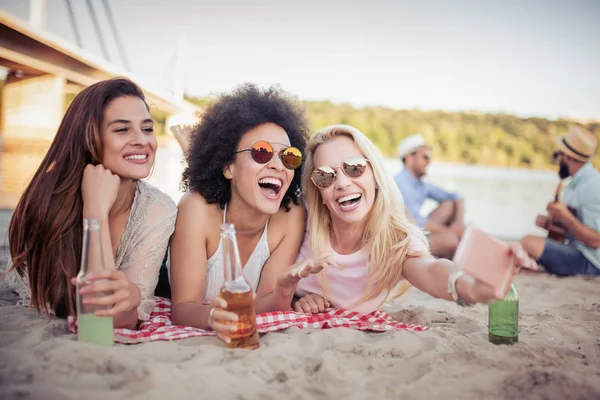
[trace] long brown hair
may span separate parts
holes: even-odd
[[[52,312],[62,318],[75,313],[75,291],[69,280],[78,273],[81,256],[82,240],[82,219],[83,203],[80,191],[84,168],[88,164],[98,165],[102,162],[101,124],[105,107],[116,98],[126,96],[138,97],[145,102],[145,97],[141,89],[127,78],[115,78],[99,82],[85,89],[76,96],[67,110],[47,153],[19,201],[9,225],[9,243],[13,267],[21,277],[28,277],[31,290],[31,305],[37,310],[46,314]]]

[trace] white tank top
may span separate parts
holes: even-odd
[[[263,267],[270,256],[267,237],[268,220],[262,234],[256,246],[243,269],[243,274],[256,293]],[[216,251],[207,261],[207,275],[205,295],[203,302],[208,304],[211,299],[219,293],[224,281],[224,273],[222,259],[222,246],[220,241]],[[223,220],[225,224],[227,208],[227,203],[224,209]]]

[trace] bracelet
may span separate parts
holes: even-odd
[[[448,292],[452,297],[453,301],[455,301],[459,306],[464,307],[472,306],[474,304],[467,301],[458,294],[456,287],[457,282],[459,278],[466,274],[463,270],[458,269],[453,272],[449,275],[448,282]]]

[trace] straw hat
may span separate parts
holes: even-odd
[[[592,133],[582,128],[576,127],[572,127],[565,136],[560,136],[555,139],[556,145],[560,151],[574,159],[584,162],[589,161],[593,156],[597,146],[597,140]]]

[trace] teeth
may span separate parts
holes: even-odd
[[[274,178],[261,178],[258,183],[261,184],[270,184],[275,185],[281,187],[282,185],[282,181],[278,179]]]
[[[358,198],[362,195],[354,193],[356,194],[351,194],[343,197],[337,200],[340,204],[346,201],[353,200]]]
[[[147,158],[147,155],[143,154],[137,154],[139,155],[134,155],[126,156],[125,159],[128,160],[142,160]]]

